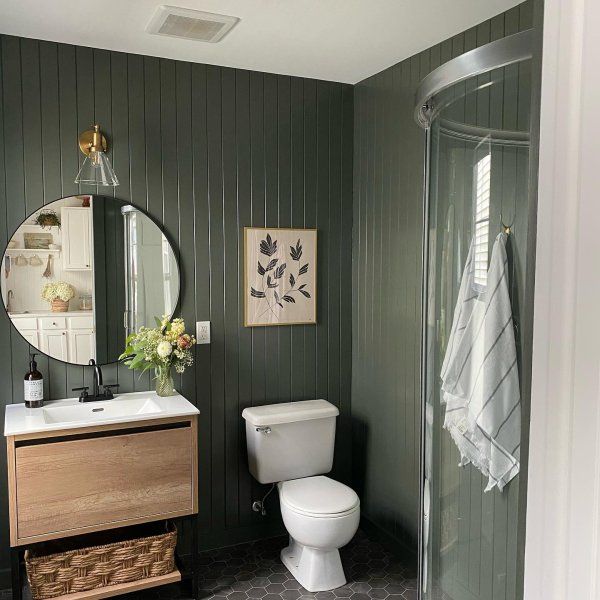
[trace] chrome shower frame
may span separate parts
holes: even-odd
[[[423,217],[421,271],[421,341],[420,364],[420,472],[418,550],[418,599],[423,600],[424,500],[425,464],[426,390],[427,316],[429,240],[431,125],[439,111],[434,102],[435,96],[459,83],[500,68],[519,63],[533,58],[534,46],[534,31],[530,29],[503,38],[467,52],[445,63],[430,73],[421,81],[415,96],[414,118],[417,124],[425,130],[425,139],[423,180]],[[497,143],[509,145],[529,145],[529,134],[521,132],[504,130],[495,130],[443,120],[442,125],[447,135],[473,140],[488,135]]]

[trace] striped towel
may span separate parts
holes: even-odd
[[[485,288],[474,283],[474,243],[470,248],[462,279],[451,331],[441,373],[442,385],[441,400],[446,406],[444,428],[448,430],[461,453],[461,466],[471,463],[489,479],[485,492],[496,486],[501,490],[519,472],[520,464],[521,410],[517,358],[509,293],[506,247],[507,234],[501,233],[497,237],[493,247]]]

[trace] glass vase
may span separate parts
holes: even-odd
[[[158,396],[164,397],[176,395],[177,393],[174,388],[174,385],[171,368],[169,367],[162,367],[155,370],[155,374],[156,392]]]

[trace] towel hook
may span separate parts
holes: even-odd
[[[504,221],[503,216],[501,211],[500,213],[500,218],[503,231],[505,234],[510,235],[511,233],[512,226],[514,225],[514,217],[510,224],[505,224]]]

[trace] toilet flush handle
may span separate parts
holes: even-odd
[[[263,426],[259,427],[256,427],[256,431],[264,434],[267,435],[271,434],[272,430],[269,426]]]

